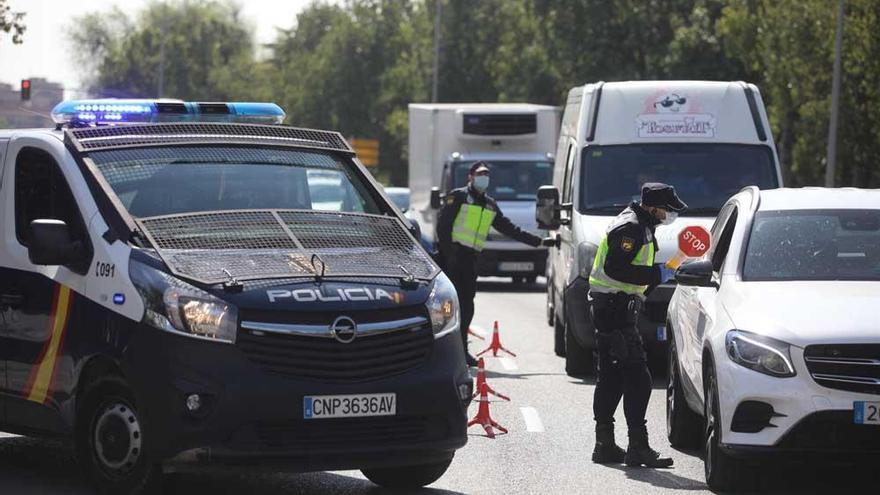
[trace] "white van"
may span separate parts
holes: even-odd
[[[557,229],[562,245],[550,251],[548,266],[548,322],[555,327],[555,353],[566,358],[566,371],[571,375],[590,373],[593,367],[594,331],[588,316],[587,297],[589,275],[598,246],[610,221],[632,201],[639,199],[640,185],[646,182],[664,182],[673,185],[689,207],[672,226],[659,226],[655,234],[659,242],[658,262],[664,262],[677,252],[677,235],[685,225],[709,226],[726,200],[748,184],[765,189],[781,187],[782,178],[767,115],[757,86],[742,82],[674,81],[630,81],[588,84],[570,89],[563,116],[554,169],[553,185],[539,191],[537,218],[542,228]],[[661,285],[649,293],[639,327],[649,350],[666,350],[666,310],[674,285]]]

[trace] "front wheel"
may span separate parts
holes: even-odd
[[[588,376],[594,372],[594,357],[593,350],[585,347],[581,345],[573,334],[571,329],[566,325],[565,332],[565,349],[566,371],[567,375],[578,378]]]
[[[566,336],[565,327],[559,319],[554,316],[553,318],[554,324],[554,351],[557,356],[562,357],[566,357]]]
[[[77,410],[74,442],[77,461],[100,493],[115,493],[138,494],[149,492],[158,487],[161,471],[145,452],[144,445],[147,440],[137,406],[126,383],[119,377],[107,377],[86,386],[81,405]]]
[[[447,470],[452,460],[450,459],[436,463],[422,465],[385,468],[363,469],[362,472],[364,476],[374,483],[380,486],[393,489],[417,489],[428,485],[438,480]]]
[[[732,457],[725,453],[721,447],[721,431],[722,427],[718,395],[717,379],[713,370],[710,366],[706,371],[704,379],[705,384],[705,409],[704,464],[706,483],[714,491],[739,491],[749,489],[754,482],[753,472],[740,460]]]

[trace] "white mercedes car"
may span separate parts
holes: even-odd
[[[668,307],[668,329],[671,333],[667,397],[667,424],[669,441],[676,447],[704,447],[706,480],[712,490],[748,489],[760,460],[780,454],[788,459],[805,455],[844,457],[859,461],[880,456],[880,225],[880,190],[804,188],[761,191],[751,186],[732,197],[722,209],[712,229],[712,246],[703,258],[683,265],[676,273],[678,286]]]

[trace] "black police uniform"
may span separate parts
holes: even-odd
[[[443,206],[439,213],[437,227],[438,248],[443,269],[454,285],[458,294],[461,314],[461,337],[467,351],[467,331],[473,318],[477,276],[476,266],[478,251],[452,241],[453,224],[462,204],[473,204],[493,210],[495,214],[492,227],[499,232],[517,241],[536,247],[542,244],[541,238],[521,229],[503,215],[495,200],[486,194],[479,192],[468,186],[452,190],[445,197]]]
[[[611,293],[590,290],[590,315],[596,330],[599,357],[597,383],[595,388],[593,404],[597,442],[593,457],[594,462],[625,462],[630,465],[645,465],[653,467],[669,467],[673,460],[659,458],[659,454],[649,448],[645,417],[652,387],[652,378],[647,365],[646,353],[638,329],[638,319],[642,304],[642,297],[621,292]],[[658,220],[634,201],[621,215],[635,215],[637,222],[624,222],[607,233],[608,250],[603,269],[610,278],[628,284],[648,286],[648,292],[661,283],[662,273],[658,265],[640,266],[632,264],[638,252],[648,243],[653,243],[655,253],[658,247],[654,233]],[[687,206],[676,197],[672,186],[652,183],[642,187],[642,204],[679,212]],[[625,452],[614,444],[613,430],[614,414],[622,397],[629,434],[629,449]]]

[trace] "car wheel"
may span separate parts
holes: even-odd
[[[706,371],[704,379],[705,387],[704,415],[705,419],[704,452],[704,466],[706,482],[710,489],[714,491],[737,491],[749,489],[754,479],[754,475],[742,461],[726,454],[721,447],[721,420],[718,395],[717,379],[714,370],[710,366]]]
[[[406,466],[386,468],[362,469],[364,476],[374,483],[380,486],[393,489],[407,489],[411,490],[423,487],[437,481],[446,471],[451,463],[452,459],[450,459],[437,463],[413,466]]]
[[[139,494],[158,490],[161,476],[161,469],[147,454],[144,443],[149,441],[143,429],[142,419],[128,385],[119,377],[106,377],[86,386],[81,402],[77,409],[74,443],[77,462],[100,493],[116,493]]]
[[[554,315],[553,319],[554,323],[553,325],[554,329],[554,351],[557,356],[561,357],[565,357],[566,353],[566,335],[565,328],[561,321]]]
[[[586,348],[579,343],[570,330],[565,324],[565,349],[566,373],[570,376],[578,378],[588,376],[594,373],[594,357],[593,350]]]
[[[554,296],[552,282],[548,279],[546,294],[546,310],[547,322],[549,326],[554,327],[556,318],[555,317]]]
[[[695,448],[700,447],[702,418],[691,409],[686,402],[679,369],[677,351],[674,338],[670,337],[667,370],[666,402],[667,436],[671,446],[678,448]]]

